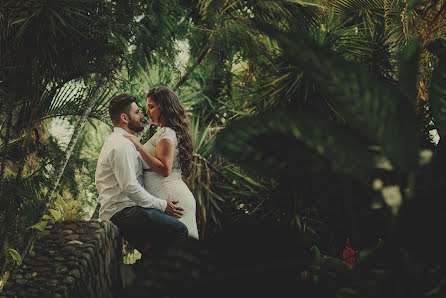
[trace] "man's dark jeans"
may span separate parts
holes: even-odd
[[[158,210],[151,208],[145,208],[137,206],[132,207],[127,207],[113,215],[110,220],[117,226],[121,234],[130,244],[134,245],[137,250],[141,252],[147,243],[151,243],[153,247],[161,247],[168,246],[176,241],[180,240],[188,236],[188,231],[186,226],[177,219],[166,214]]]

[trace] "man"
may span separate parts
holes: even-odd
[[[99,218],[111,220],[118,228],[123,237],[144,255],[145,250],[150,242],[154,247],[167,245],[188,235],[187,227],[177,219],[183,215],[183,209],[176,205],[179,201],[162,200],[151,195],[141,186],[142,160],[140,155],[131,141],[122,136],[127,133],[133,135],[143,130],[142,121],[144,116],[136,104],[136,97],[128,94],[120,94],[112,99],[109,105],[109,114],[114,126],[114,131],[105,141],[98,159],[95,176],[95,181],[99,194],[98,200],[100,204]]]

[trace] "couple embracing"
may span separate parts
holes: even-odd
[[[96,186],[99,192],[98,200],[100,204],[99,218],[113,221],[118,228],[122,236],[140,252],[144,255],[149,247],[165,247],[183,238],[199,238],[195,215],[196,205],[194,197],[183,180],[189,173],[191,168],[193,149],[191,136],[189,130],[189,121],[184,109],[175,93],[167,87],[151,88],[146,97],[148,114],[152,123],[161,127],[144,145],[140,143],[135,134],[143,130],[142,120],[144,116],[137,104],[135,95],[121,94],[111,100],[109,106],[109,114],[115,130],[106,140],[99,156],[95,176]]]

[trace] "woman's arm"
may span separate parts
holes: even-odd
[[[132,141],[135,145],[136,149],[140,152],[141,156],[148,165],[150,169],[161,175],[165,177],[169,176],[172,170],[173,163],[174,157],[174,153],[175,145],[171,139],[163,139],[158,142],[155,149],[156,156],[153,155],[145,149],[139,141],[137,137],[129,134],[123,136]]]

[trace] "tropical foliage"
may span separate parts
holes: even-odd
[[[12,248],[24,252],[29,245],[30,236],[25,232],[27,227],[35,223],[52,204],[57,185],[64,180],[63,174],[87,118],[105,119],[107,105],[103,100],[109,100],[116,70],[125,67],[131,69],[137,59],[153,59],[155,48],[164,47],[167,51],[155,54],[168,60],[173,59],[175,39],[181,36],[185,26],[180,24],[164,25],[173,18],[181,17],[182,10],[175,2],[156,5],[148,5],[140,2],[80,1],[3,1],[0,7],[1,22],[0,109],[1,118],[0,183],[1,204],[0,265],[2,273],[7,269],[10,259],[7,249]],[[48,123],[44,120],[54,117],[81,115],[68,146],[63,152],[47,133]],[[42,192],[44,186],[48,186],[48,195],[41,200],[36,199]],[[152,15],[157,15],[157,23],[152,20]]]
[[[62,218],[62,210],[71,208],[64,201],[55,206],[51,195],[44,195],[49,188],[77,199],[95,209],[93,180],[95,161],[107,130],[96,121],[110,125],[106,110],[108,101],[114,94],[123,92],[137,94],[140,106],[145,106],[145,93],[153,86],[167,85],[177,92],[190,117],[194,149],[194,172],[187,182],[197,201],[197,220],[202,241],[188,241],[165,253],[169,260],[149,260],[145,276],[139,276],[132,293],[170,294],[199,293],[233,294],[241,289],[252,295],[280,289],[323,297],[444,297],[444,282],[441,199],[444,192],[444,140],[437,141],[431,136],[435,128],[440,136],[446,132],[446,81],[445,2],[417,0],[226,1],[214,0],[169,1],[5,1],[0,7],[1,34],[0,97],[0,202],[2,273],[20,260],[29,246],[29,231],[41,228],[39,222],[43,215]],[[53,117],[62,117],[74,130],[70,144],[64,147],[47,130]],[[354,268],[341,261],[346,238],[357,251]],[[145,119],[147,129],[140,135],[143,142],[156,131]],[[173,281],[179,286],[174,289],[169,285]],[[127,262],[136,257],[127,255]]]

